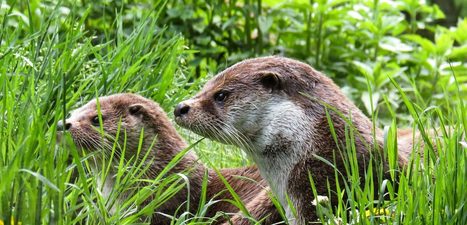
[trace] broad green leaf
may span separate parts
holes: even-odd
[[[406,39],[414,42],[420,45],[423,49],[429,53],[435,53],[436,48],[435,47],[434,43],[429,40],[418,35],[417,35],[410,34],[406,35],[401,36]]]

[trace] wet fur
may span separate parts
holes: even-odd
[[[315,156],[319,156],[330,162],[335,162],[335,167],[345,175],[344,159],[340,156],[345,155],[346,129],[353,129],[359,173],[361,177],[360,184],[364,184],[365,174],[371,156],[383,149],[382,132],[377,129],[373,132],[372,122],[350,101],[330,79],[308,65],[292,59],[274,56],[249,59],[233,65],[211,79],[197,95],[181,104],[189,106],[188,113],[176,117],[177,123],[200,134],[227,144],[233,144],[242,148],[257,164],[262,176],[268,181],[273,191],[279,198],[283,206],[288,205],[284,195],[287,193],[298,213],[298,218],[288,218],[291,223],[304,224],[318,219],[315,206],[311,203],[314,198],[308,176],[310,172],[316,185],[318,195],[328,195],[327,182],[333,190],[337,183],[334,169]],[[330,116],[336,133],[338,144],[333,140],[326,113]],[[229,94],[224,101],[218,103],[213,96],[221,91]],[[331,204],[336,205],[338,194],[332,193]],[[404,165],[407,157],[401,157],[400,166]],[[384,171],[388,170],[387,162],[384,162]],[[340,177],[339,184],[343,184],[344,179]],[[384,178],[389,179],[387,172]]]
[[[99,102],[103,120],[103,128],[106,135],[103,140],[97,126],[92,124],[92,118],[98,115],[96,99],[74,111],[65,122],[70,126],[68,130],[77,146],[89,152],[98,151],[104,151],[105,155],[109,155],[117,133],[119,120],[121,123],[121,129],[119,143],[116,153],[117,161],[121,153],[121,148],[124,144],[124,138],[125,134],[127,138],[126,152],[125,157],[134,157],[138,148],[141,131],[144,130],[144,136],[141,157],[150,150],[148,160],[152,160],[149,170],[142,177],[153,180],[179,152],[188,146],[176,131],[162,109],[155,102],[135,94],[119,94],[99,98]],[[239,208],[221,199],[232,199],[224,184],[215,172],[204,167],[193,153],[188,152],[180,162],[172,169],[169,173],[188,173],[190,185],[190,190],[184,189],[160,207],[153,217],[151,224],[170,224],[170,220],[161,214],[174,215],[177,209],[186,203],[189,190],[191,198],[190,212],[195,213],[197,209],[200,198],[203,177],[208,173],[207,200],[213,200],[218,202],[209,207],[206,217],[213,217],[217,212],[234,213],[233,224],[251,224],[248,220],[242,218]],[[258,197],[259,193],[263,193],[267,184],[261,177],[256,167],[242,167],[244,168],[223,169],[219,171],[233,188],[247,206],[255,198],[262,198],[262,205],[250,205],[252,214],[257,220],[266,217],[266,224],[282,221],[279,214],[269,198],[263,198],[264,194]],[[101,189],[106,198],[113,187],[113,176],[112,171]],[[97,162],[92,170],[96,172],[102,169]],[[215,223],[224,223],[225,217],[220,217]],[[151,150],[150,146],[157,137],[155,145]],[[118,196],[123,200],[126,196]]]

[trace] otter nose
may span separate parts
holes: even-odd
[[[190,106],[184,103],[179,103],[176,107],[174,111],[174,115],[177,117],[179,117],[184,115],[188,113],[190,109]]]
[[[61,120],[57,122],[57,130],[63,131],[65,130],[69,130],[71,127],[71,123],[65,121],[65,125],[64,125],[62,120]]]

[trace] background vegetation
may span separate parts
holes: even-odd
[[[415,156],[412,169],[401,175],[401,189],[392,191],[390,201],[384,204],[392,213],[375,215],[371,190],[352,185],[347,189],[353,193],[338,209],[323,208],[327,219],[337,215],[347,222],[370,224],[389,223],[416,224],[467,224],[466,145],[467,113],[464,105],[467,100],[467,33],[466,4],[461,1],[448,1],[458,7],[457,18],[448,21],[439,7],[416,0],[365,0],[269,1],[253,0],[235,1],[183,0],[161,1],[143,0],[109,1],[105,0],[87,1],[54,0],[8,1],[2,0],[0,11],[0,220],[8,221],[12,218],[25,224],[130,224],[146,222],[145,216],[157,209],[157,203],[142,210],[137,208],[141,199],[129,199],[118,215],[112,215],[96,186],[95,178],[87,172],[86,163],[75,154],[76,150],[56,144],[56,122],[67,116],[70,110],[98,96],[121,92],[135,92],[158,101],[167,112],[171,112],[175,104],[193,94],[214,74],[232,64],[248,57],[277,54],[300,59],[331,76],[366,114],[374,119],[376,126],[386,128],[386,142],[394,141],[394,127],[411,127],[421,130],[448,125],[455,129],[440,133],[434,143],[425,137],[426,152],[433,152],[432,144],[445,147],[438,158],[431,154],[421,160]],[[218,167],[239,166],[249,164],[240,151],[205,140],[194,148],[207,165]],[[183,215],[173,220],[178,224],[199,223],[201,215]],[[371,216],[359,215],[348,218],[346,209],[355,212],[369,210]],[[163,179],[153,183],[155,190],[176,191],[164,188]],[[200,138],[181,130],[188,139],[193,142]],[[70,179],[74,170],[80,170],[77,180]],[[394,146],[387,144],[387,152],[394,151]]]

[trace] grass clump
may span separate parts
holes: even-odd
[[[163,36],[165,31],[156,26],[159,11],[146,14],[128,31],[123,31],[120,17],[110,26],[117,31],[115,36],[106,38],[99,44],[94,43],[95,37],[86,31],[85,24],[88,14],[79,17],[72,11],[64,13],[61,3],[38,7],[44,12],[39,16],[28,12],[29,20],[15,21],[15,5],[8,5],[2,1],[0,41],[0,64],[2,65],[0,73],[0,119],[1,123],[0,134],[0,219],[7,222],[9,217],[24,224],[132,224],[145,221],[143,216],[151,215],[157,206],[179,188],[180,184],[174,183],[174,178],[157,180],[135,196],[119,206],[117,214],[110,214],[112,204],[100,194],[96,178],[91,175],[88,164],[89,157],[82,157],[73,147],[56,144],[56,123],[68,116],[70,110],[98,96],[121,92],[136,92],[136,90],[146,90],[146,96],[151,97],[165,106],[173,105],[177,98],[166,98],[173,93],[175,76],[181,74],[178,67],[183,51],[183,39],[177,35],[167,39]],[[117,192],[127,191],[139,179],[137,175],[145,169],[135,164],[118,164],[122,182],[116,188]],[[139,203],[154,192],[159,192],[160,199],[152,202],[147,208],[137,208]],[[163,8],[164,2],[160,2],[154,5]],[[33,5],[27,3],[26,8],[30,9]]]
[[[382,164],[370,162],[365,173],[361,175],[356,167],[358,163],[355,153],[355,146],[352,129],[348,130],[345,149],[343,149],[346,166],[346,171],[336,171],[336,176],[343,176],[345,190],[338,187],[328,187],[330,192],[334,190],[348,197],[340,199],[337,207],[332,207],[326,203],[318,205],[318,210],[322,220],[328,224],[454,224],[463,224],[467,222],[465,204],[467,196],[464,190],[466,186],[465,178],[467,171],[465,167],[467,156],[467,149],[465,145],[467,130],[464,124],[466,116],[465,101],[461,100],[457,101],[457,105],[448,114],[436,107],[422,109],[416,104],[408,100],[406,95],[396,82],[392,84],[397,88],[404,99],[414,121],[413,128],[410,133],[412,143],[402,142],[406,145],[398,144],[398,135],[395,118],[390,126],[385,127],[383,155],[372,155],[375,158],[382,157],[389,161],[389,170],[391,179],[382,179],[384,171],[380,170]],[[398,165],[397,160],[398,151],[409,146],[414,153],[409,157],[406,165]],[[367,178],[365,184],[361,185],[361,180],[363,176]],[[375,186],[374,179],[379,179],[379,186]],[[316,185],[310,176],[312,186]],[[323,163],[333,164],[323,159]]]

